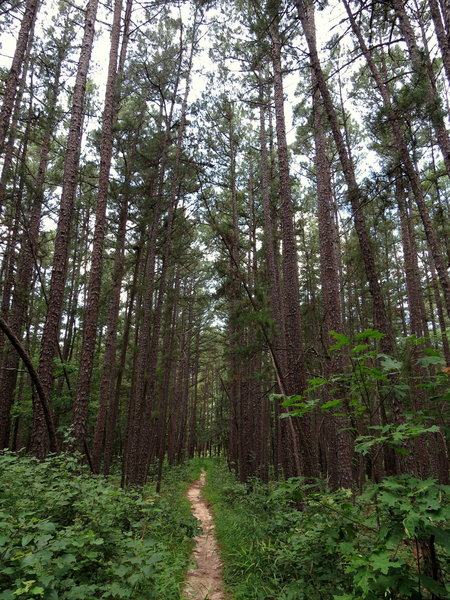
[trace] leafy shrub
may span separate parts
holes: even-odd
[[[62,455],[40,462],[32,458],[5,453],[0,458],[0,600],[68,600],[177,599],[191,547],[191,539],[197,530],[196,521],[180,506],[152,493],[149,487],[140,492],[123,490],[106,478],[92,476],[81,467],[77,457]]]
[[[242,484],[234,484],[236,492],[232,494],[233,478],[217,465],[209,470],[208,497],[213,503],[219,541],[223,549],[226,581],[237,600],[422,600],[450,598],[449,572],[450,568],[450,532],[447,528],[450,520],[449,486],[439,485],[432,479],[423,481],[406,475],[386,478],[382,483],[369,485],[365,493],[354,497],[350,490],[326,491],[322,481],[306,483],[301,477],[260,488],[257,494],[242,494]]]

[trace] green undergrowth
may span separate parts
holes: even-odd
[[[153,600],[179,600],[181,588],[192,547],[192,539],[198,528],[184,493],[189,483],[197,477],[200,467],[194,464],[168,469],[163,484],[163,492],[157,495],[152,484],[140,490],[122,490],[114,479],[90,475],[73,456],[62,455],[40,462],[32,458],[7,453],[0,455],[0,600]]]
[[[223,555],[225,584],[235,600],[432,600],[450,598],[450,523],[449,486],[438,485],[432,480],[421,481],[409,476],[389,477],[379,484],[369,485],[362,495],[353,496],[349,489],[330,493],[319,480],[309,484],[300,478],[266,486],[256,481],[247,486],[238,483],[222,462],[210,461],[204,494],[212,505],[219,544]]]

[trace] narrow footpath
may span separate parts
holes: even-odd
[[[188,491],[187,496],[191,503],[194,516],[201,522],[203,533],[195,538],[196,544],[192,556],[192,562],[196,562],[196,567],[188,571],[183,597],[187,600],[224,600],[222,573],[222,567],[219,555],[218,545],[215,536],[212,516],[207,504],[201,495],[201,489],[205,483],[206,472],[202,469],[200,479],[192,484]]]

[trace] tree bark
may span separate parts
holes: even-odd
[[[43,138],[37,174],[32,194],[32,198],[28,221],[25,225],[17,267],[9,321],[11,329],[19,339],[25,324],[29,303],[30,283],[33,277],[33,270],[37,256],[38,240],[44,194],[44,182],[48,163],[51,137],[55,124],[55,114],[59,83],[61,63],[58,63],[50,93],[48,108],[48,115]],[[19,364],[19,358],[17,352],[7,352],[6,359],[6,368],[0,380],[0,423],[2,423],[0,441],[0,447],[7,447],[9,434],[9,413],[17,378],[17,371]]]
[[[317,187],[318,220],[320,252],[320,275],[322,295],[323,323],[323,343],[327,353],[324,368],[325,379],[343,371],[343,359],[337,354],[328,354],[328,350],[335,340],[329,336],[330,331],[343,333],[343,309],[341,301],[340,285],[338,235],[334,218],[330,165],[324,127],[324,115],[320,95],[313,81],[313,108],[315,151],[315,164]],[[352,462],[353,454],[353,441],[349,429],[348,417],[334,417],[330,415],[326,417],[327,429],[327,466],[331,485],[335,490],[341,487],[351,488],[353,484]],[[342,391],[331,393],[326,390],[325,400],[340,399],[341,403],[337,412],[347,413]]]
[[[35,369],[29,356],[19,340],[1,316],[0,318],[0,327],[5,335],[6,335],[24,363],[29,373],[33,383],[36,389],[43,413],[49,439],[49,448],[51,452],[57,452],[56,435],[48,398],[38,374]]]
[[[60,322],[62,313],[64,296],[64,289],[67,273],[68,251],[74,202],[78,180],[78,171],[82,133],[83,109],[86,87],[87,75],[91,56],[95,27],[98,0],[89,0],[85,14],[84,31],[72,100],[72,106],[67,143],[59,217],[56,233],[52,273],[51,277],[49,303],[41,341],[40,357],[38,370],[45,393],[49,397],[52,387],[53,362],[57,352]],[[45,456],[47,443],[41,410],[35,407],[33,417],[33,428],[31,444],[31,450],[36,456],[41,457]]]
[[[102,121],[99,180],[94,235],[87,298],[84,311],[83,338],[79,363],[79,373],[73,411],[72,425],[76,448],[82,453],[86,442],[90,384],[92,373],[97,332],[97,326],[103,265],[103,252],[107,226],[106,213],[113,142],[113,127],[117,117],[118,108],[117,101],[117,81],[121,74],[117,72],[119,49],[122,7],[122,0],[115,0],[108,70]]]
[[[302,25],[309,50],[309,56],[312,68],[323,102],[340,160],[347,187],[347,192],[351,207],[355,228],[358,238],[365,270],[373,303],[374,324],[377,329],[385,334],[382,343],[383,350],[387,353],[392,354],[394,343],[394,337],[383,294],[375,261],[374,250],[370,239],[362,209],[364,195],[357,182],[353,164],[340,128],[339,122],[331,95],[320,62],[315,39],[314,6],[310,0],[295,0],[298,12],[299,19]]]
[[[108,419],[112,413],[114,404],[113,400],[114,392],[113,388],[116,371],[117,334],[119,317],[121,288],[125,267],[125,249],[126,229],[128,213],[128,198],[126,190],[121,201],[121,206],[117,236],[117,244],[114,259],[114,270],[112,280],[107,320],[106,339],[103,360],[103,368],[100,386],[100,394],[99,405],[93,441],[92,456],[93,466],[96,473],[100,472],[100,466],[105,447],[105,441]]]
[[[274,79],[274,94],[279,180],[280,208],[282,243],[282,295],[287,365],[289,369],[285,376],[287,395],[301,394],[306,386],[301,325],[297,245],[294,226],[294,213],[291,189],[284,109],[284,97],[281,60],[281,45],[278,32],[274,26],[270,34],[272,45],[272,60]],[[317,452],[312,434],[312,420],[310,415],[306,415],[300,420],[287,417],[290,439],[290,448],[285,459],[293,462],[285,467],[291,475],[317,476],[318,471]]]
[[[27,0],[23,17],[18,35],[17,42],[11,67],[3,89],[3,100],[2,107],[0,111],[0,156],[4,152],[10,121],[14,107],[14,103],[17,92],[17,88],[28,46],[31,39],[35,21],[39,6],[39,0]]]

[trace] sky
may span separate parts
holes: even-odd
[[[99,95],[102,99],[104,86],[106,81],[109,47],[109,30],[101,23],[96,28],[97,32],[90,70],[90,76],[99,88]],[[339,24],[342,18],[342,12],[338,8],[338,4],[334,1],[334,6],[322,12],[317,12],[316,17],[319,44],[325,44],[331,33]],[[15,47],[17,31],[17,27],[9,33],[3,33],[0,42],[0,67],[9,68],[11,63]],[[294,102],[294,95],[298,79],[299,78],[294,74],[285,78],[285,91],[288,99],[293,98],[286,104],[287,120],[291,125],[288,129],[292,130],[292,113],[290,105]],[[50,22],[56,11],[56,3],[46,1],[44,9],[38,14],[37,29],[41,29]],[[198,67],[193,74],[191,98],[199,97],[206,86],[206,79],[201,74]],[[207,71],[212,69],[213,65],[208,56],[208,36],[204,37],[205,48],[197,60],[197,65]],[[104,7],[100,3],[98,19],[102,22],[110,22],[112,17],[111,13],[107,14]],[[189,7],[185,3],[180,10],[188,19]],[[137,7],[134,18],[139,19],[139,7]],[[85,6],[78,1],[73,4],[80,6]]]

